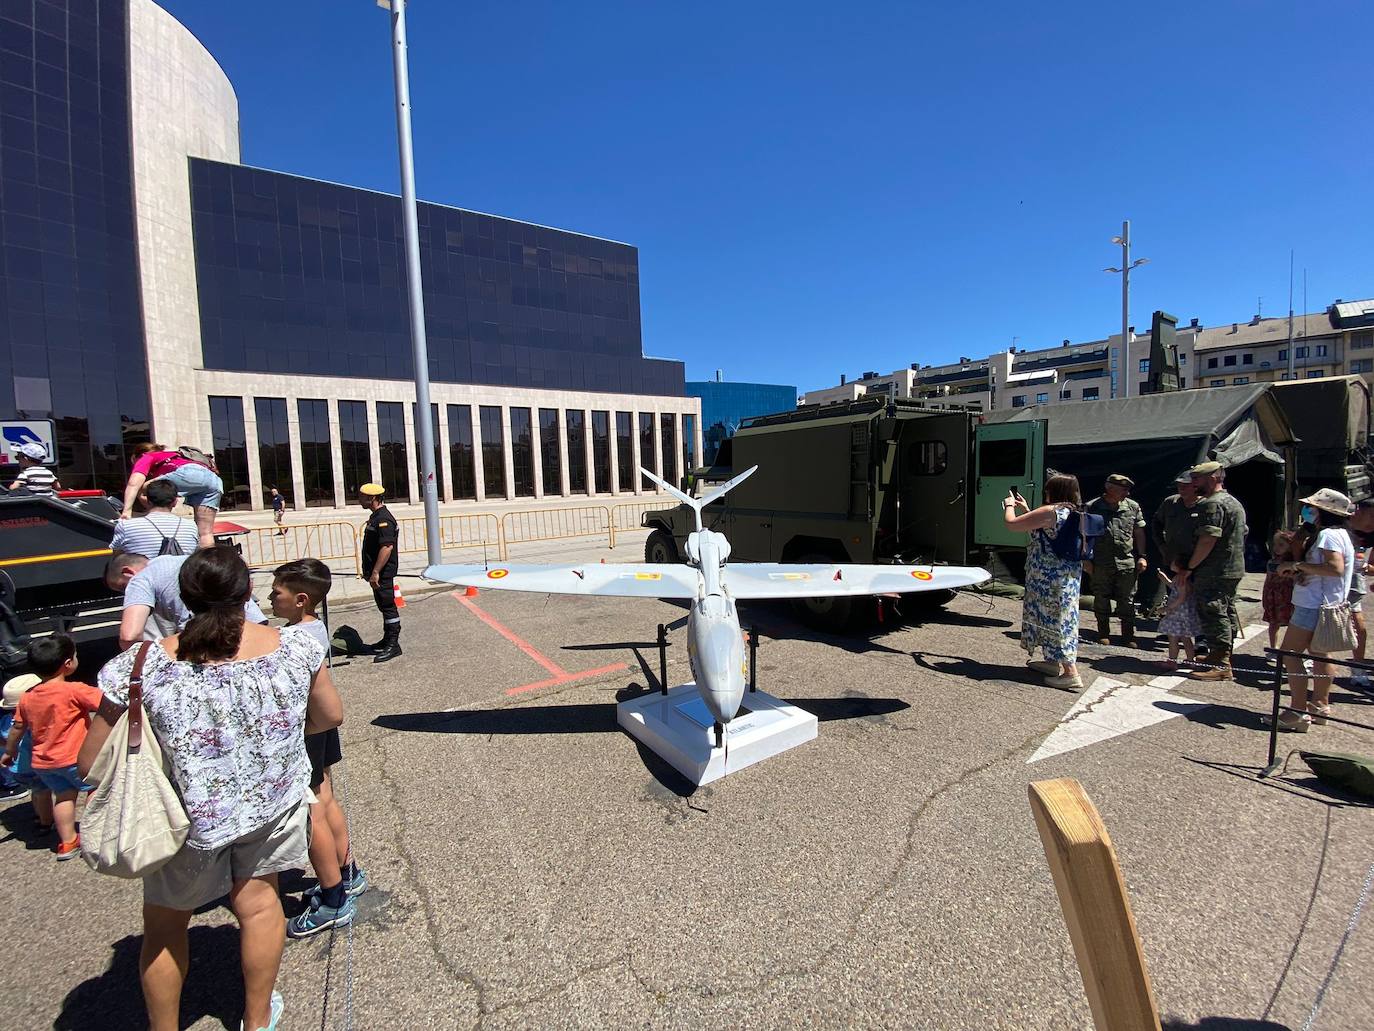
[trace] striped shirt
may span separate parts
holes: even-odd
[[[116,524],[111,546],[114,551],[129,552],[152,558],[158,557],[167,538],[175,539],[181,548],[181,554],[190,556],[199,546],[199,535],[194,521],[163,512],[155,512],[143,517],[122,520]]]
[[[17,478],[21,486],[26,487],[32,494],[49,496],[53,495],[57,478],[51,469],[41,466],[32,466],[20,472]]]

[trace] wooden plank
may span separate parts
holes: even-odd
[[[1080,783],[1070,778],[1030,783],[1030,802],[1062,908],[1097,1031],[1160,1031],[1159,1015],[1127,892],[1111,841],[1098,812]]]

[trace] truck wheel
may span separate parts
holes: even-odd
[[[656,529],[649,536],[645,545],[645,561],[651,563],[674,563],[680,561],[673,537],[663,529]]]
[[[803,621],[818,628],[838,632],[846,628],[852,620],[854,607],[854,599],[848,596],[802,598],[794,603],[798,614]],[[802,564],[826,564],[834,561],[833,557],[827,555],[811,554],[800,557],[797,561]]]

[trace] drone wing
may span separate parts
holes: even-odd
[[[437,565],[427,567],[423,575],[429,580],[479,588],[555,594],[688,599],[696,598],[698,574],[692,567],[677,563],[610,564],[592,563],[579,565]]]
[[[948,590],[980,583],[990,578],[990,573],[979,567],[890,565],[886,564],[829,564],[729,563],[722,572],[723,581],[735,599],[793,598],[850,595],[873,595]]]

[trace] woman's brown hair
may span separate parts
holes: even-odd
[[[182,600],[194,615],[179,636],[177,658],[181,661],[200,663],[229,660],[236,655],[241,641],[245,620],[244,605],[251,591],[251,579],[248,567],[237,550],[226,545],[195,551],[182,566],[178,578]]]
[[[145,454],[152,452],[159,452],[168,450],[164,445],[152,442],[145,442],[134,446],[133,453],[135,457],[140,457]]]
[[[1082,506],[1080,486],[1077,477],[1071,474],[1053,473],[1047,480],[1045,488],[1045,499],[1048,504],[1067,504],[1079,510]]]

